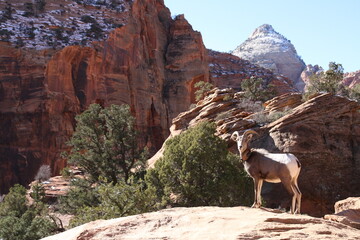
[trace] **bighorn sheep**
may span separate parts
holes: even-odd
[[[240,157],[246,171],[254,180],[255,199],[252,207],[257,208],[261,206],[261,192],[263,181],[274,183],[282,182],[285,187],[292,196],[291,214],[300,213],[301,199],[301,193],[297,181],[301,169],[301,165],[299,161],[293,154],[287,153],[270,153],[263,149],[251,149],[249,146],[249,141],[256,132],[252,130],[246,130],[241,137],[239,133],[237,130],[231,135],[231,139],[237,142],[238,149],[240,153]]]

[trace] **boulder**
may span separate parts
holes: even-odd
[[[334,221],[342,223],[358,229],[360,229],[360,197],[349,197],[349,198],[336,202],[334,207],[335,209],[335,214],[331,214],[327,215],[324,216],[325,219]]]

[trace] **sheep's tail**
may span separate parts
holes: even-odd
[[[298,159],[297,157],[296,160],[297,164],[299,168],[300,170],[301,168],[301,164],[299,160]]]

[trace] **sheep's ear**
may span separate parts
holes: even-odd
[[[255,134],[248,134],[246,137],[245,141],[247,141],[247,142],[251,140],[254,135]]]

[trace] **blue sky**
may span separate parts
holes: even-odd
[[[342,64],[346,72],[360,70],[360,0],[241,0],[163,0],[173,15],[184,14],[187,19],[194,29],[201,32],[206,47],[214,50],[226,52],[234,49],[239,45],[259,26],[266,23],[272,25],[276,31],[283,35],[293,43],[298,53],[307,64],[318,64],[327,70],[329,61],[334,61]]]

